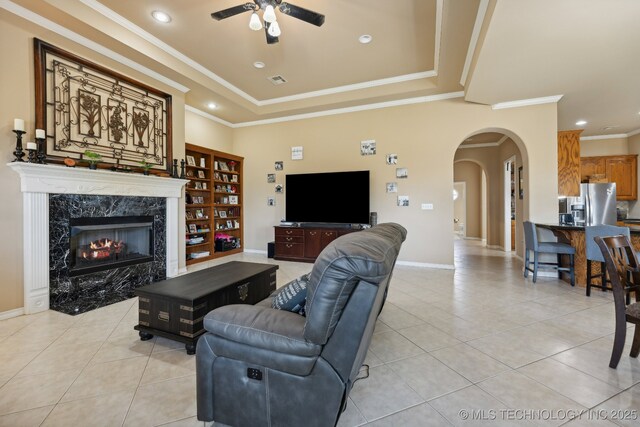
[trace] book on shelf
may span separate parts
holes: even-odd
[[[200,258],[207,257],[211,254],[210,253],[209,251],[201,251],[197,252],[193,252],[189,254],[190,259],[195,259]]]

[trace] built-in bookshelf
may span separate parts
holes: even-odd
[[[242,157],[186,143],[186,178],[190,180],[186,187],[185,198],[186,244],[186,265],[236,253],[242,252],[243,236],[242,183]]]

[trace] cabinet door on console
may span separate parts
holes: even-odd
[[[321,230],[304,230],[304,258],[316,258],[320,253],[323,248],[321,238]]]
[[[330,242],[334,240],[338,237],[338,233],[335,231],[322,231],[321,234],[321,248],[324,249]]]

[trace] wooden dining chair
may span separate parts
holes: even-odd
[[[635,331],[630,356],[636,358],[640,352],[640,303],[640,270],[637,257],[628,237],[621,235],[608,237],[595,237],[596,242],[604,258],[607,272],[611,283],[614,296],[615,314],[615,332],[613,348],[609,366],[615,370],[621,358],[624,347],[626,336],[627,322],[635,324]],[[627,290],[635,293],[635,302],[627,304],[625,296]]]

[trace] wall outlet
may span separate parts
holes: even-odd
[[[433,210],[434,208],[433,204],[431,203],[424,203],[421,205],[421,209],[424,210]]]

